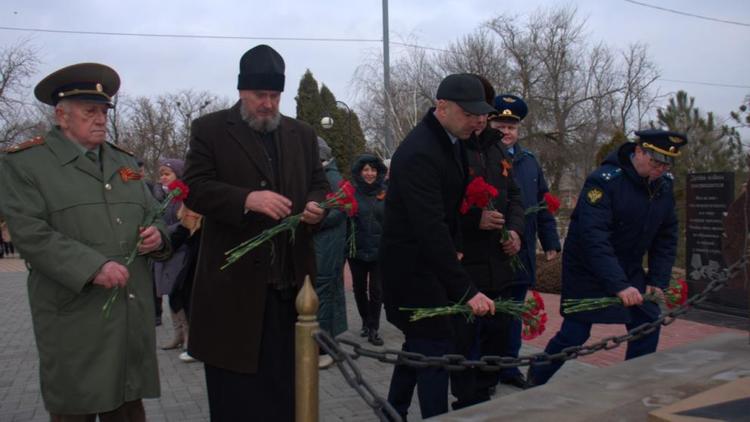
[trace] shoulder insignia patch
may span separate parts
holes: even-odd
[[[25,150],[35,146],[42,145],[45,143],[44,137],[38,136],[33,138],[22,143],[5,148],[2,152],[9,153],[13,153]]]
[[[131,156],[135,156],[136,155],[132,152],[116,144],[109,142],[107,142],[111,147],[117,150],[125,153]]]
[[[609,181],[621,175],[622,173],[622,169],[618,167],[617,168],[611,169],[607,169],[600,174],[600,176],[603,180],[608,181]]]
[[[588,203],[592,205],[596,204],[600,201],[604,194],[602,190],[601,189],[597,187],[592,187],[586,194],[586,198]]]
[[[522,149],[521,152],[525,155],[532,156],[530,157],[535,157],[534,154],[530,151],[526,149]]]

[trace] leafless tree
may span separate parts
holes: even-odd
[[[382,93],[381,57],[374,53],[356,72],[354,82],[363,100],[359,103],[368,138],[377,137],[382,133],[382,118],[387,109],[392,114],[397,139],[402,139],[419,120],[428,106],[432,104],[435,90],[440,80],[449,73],[466,72],[481,74],[494,84],[498,93],[517,94],[526,100],[530,111],[523,124],[521,143],[537,155],[553,188],[560,189],[564,179],[569,179],[567,189],[577,190],[586,174],[596,165],[595,158],[597,150],[617,131],[640,127],[648,111],[653,110],[655,95],[651,88],[659,73],[648,56],[646,47],[637,43],[621,53],[602,43],[592,43],[585,32],[586,22],[573,7],[554,7],[540,9],[524,17],[504,13],[489,20],[471,34],[461,37],[444,51],[413,48],[397,58],[391,70],[392,89],[386,99]]]
[[[43,115],[39,115],[37,108],[26,98],[31,98],[29,94],[30,90],[30,78],[35,74],[39,61],[35,50],[28,41],[21,41],[13,45],[0,49],[0,146],[5,146],[17,143],[40,133],[43,128]]]

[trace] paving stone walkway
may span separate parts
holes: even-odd
[[[41,399],[39,388],[37,352],[33,337],[26,288],[25,266],[19,259],[0,259],[0,322],[0,384],[0,422],[27,421],[45,422],[49,420]],[[160,399],[144,401],[149,421],[187,422],[208,421],[208,410],[203,369],[201,363],[185,364],[178,359],[179,352],[158,350],[162,395]],[[332,367],[320,373],[320,420],[326,422],[351,421],[376,421],[374,414],[348,385],[337,368]],[[664,347],[670,347],[720,332],[733,330],[681,320],[665,329]],[[366,378],[382,396],[386,395],[393,367],[368,358],[361,358],[356,362]],[[596,366],[610,366],[622,360],[621,356],[615,354],[598,360],[568,362],[558,374],[558,378],[576,377],[597,370]],[[549,336],[553,335],[560,322],[556,312],[551,309],[547,336],[524,345],[522,354],[539,352]],[[356,332],[361,325],[350,289],[346,292],[350,331],[342,335],[359,340]],[[400,332],[383,319],[381,323],[381,333],[388,348],[399,349],[403,340]],[[156,328],[158,344],[166,343],[171,335],[171,323],[165,313],[164,325]],[[495,396],[505,396],[519,392],[514,387],[501,386]],[[420,420],[416,396],[410,414],[410,420]],[[545,295],[548,307],[553,308],[559,300],[553,295]],[[607,335],[605,331],[594,335]]]

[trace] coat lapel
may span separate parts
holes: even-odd
[[[240,146],[248,156],[271,186],[275,183],[265,150],[261,140],[257,134],[247,126],[240,116],[239,107],[239,101],[230,112],[227,120],[229,133]]]
[[[72,164],[78,170],[94,178],[99,181],[102,181],[102,174],[97,165],[83,155],[77,146],[72,143],[73,141],[67,139],[58,129],[54,129],[51,134],[47,139],[47,143],[50,147],[57,158],[61,166]]]
[[[290,192],[292,188],[285,185],[287,177],[286,176],[291,174],[295,171],[299,171],[301,169],[295,169],[291,167],[295,161],[284,159],[284,157],[291,157],[295,154],[294,147],[294,141],[299,139],[296,134],[296,130],[291,125],[285,124],[285,118],[282,116],[276,137],[276,143],[278,147],[279,157],[279,182],[282,192]]]
[[[109,144],[104,143],[101,149],[100,160],[102,160],[103,174],[103,181],[110,181],[118,172],[120,168],[125,165],[116,159],[116,155]]]

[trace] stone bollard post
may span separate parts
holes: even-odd
[[[319,418],[319,348],[312,334],[320,328],[316,318],[319,305],[319,301],[308,274],[296,298],[296,309],[298,313],[298,321],[295,326],[295,422],[317,422]]]

